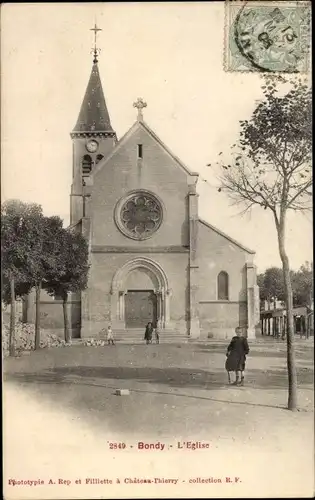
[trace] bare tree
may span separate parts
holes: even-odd
[[[257,105],[250,119],[241,122],[240,140],[238,145],[234,145],[231,164],[221,162],[220,191],[226,192],[235,203],[242,203],[245,208],[244,212],[257,205],[271,212],[277,232],[279,253],[281,259],[284,279],[287,316],[287,356],[288,378],[288,409],[297,410],[297,379],[295,363],[294,338],[293,302],[289,260],[285,246],[288,210],[299,212],[309,210],[311,206],[312,172],[311,163],[311,90],[301,78],[286,80],[282,77],[268,76],[262,88],[265,97]]]

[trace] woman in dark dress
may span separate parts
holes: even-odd
[[[153,326],[151,322],[149,322],[146,326],[144,339],[146,340],[146,344],[148,344],[152,342],[152,335],[154,330]]]
[[[235,330],[236,335],[232,339],[227,349],[225,367],[228,373],[229,384],[231,383],[230,372],[235,372],[236,376],[236,381],[231,385],[244,385],[244,376],[245,368],[246,356],[249,352],[249,348],[248,343],[246,338],[242,336],[242,330],[238,326]]]

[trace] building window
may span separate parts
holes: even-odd
[[[99,154],[98,154],[96,158],[96,164],[97,164],[103,159],[103,155]]]
[[[160,202],[153,194],[146,191],[140,191],[138,192],[133,192],[125,198],[120,200],[115,210],[115,221],[122,233],[133,239],[142,240],[146,239],[152,236],[154,232],[158,230],[162,222],[163,216],[162,206]]]
[[[228,274],[224,271],[222,271],[218,274],[217,283],[218,300],[229,300],[229,279]]]
[[[85,155],[83,158],[82,163],[82,175],[85,176],[89,176],[91,172],[92,168],[92,159],[89,155]]]
[[[138,144],[137,149],[138,159],[143,159],[143,146],[142,144]]]

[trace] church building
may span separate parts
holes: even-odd
[[[73,149],[72,182],[70,198],[70,224],[76,230],[81,231],[89,242],[90,266],[88,286],[84,292],[72,296],[70,301],[72,338],[98,338],[102,329],[111,324],[117,338],[126,341],[142,340],[146,324],[150,321],[155,325],[160,323],[160,341],[184,341],[188,339],[226,338],[232,335],[236,326],[245,327],[249,338],[255,336],[255,327],[259,320],[259,302],[254,261],[254,252],[199,217],[197,189],[198,173],[192,171],[172,153],[145,121],[144,114],[146,103],[139,97],[134,103],[136,121],[122,138],[118,139],[112,126],[101,82],[97,52],[95,47],[92,70],[76,124],[71,134]],[[41,327],[62,333],[62,308],[57,298],[51,298],[43,292],[41,304]]]

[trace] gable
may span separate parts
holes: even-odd
[[[191,176],[198,176],[199,174],[190,170],[165,144],[153,131],[145,122],[141,121],[136,121],[133,125],[117,143],[113,149],[108,156],[98,163],[93,173],[93,177],[97,176],[100,171],[105,167],[112,158],[116,156],[123,147],[127,147],[128,143],[134,138],[141,136],[143,131],[169,159],[173,163],[179,167],[186,175]]]
[[[185,246],[189,243],[188,218],[188,204],[187,197],[190,184],[194,183],[196,178],[180,160],[174,156],[159,138],[142,122],[136,122],[105,159],[100,161],[92,175],[92,195],[90,199],[90,212],[93,218],[93,245],[125,245],[133,247],[139,247],[140,243],[129,238],[123,229],[120,217],[120,211],[126,199],[142,192],[144,196],[150,196],[156,199],[161,208],[162,220],[158,230],[148,239],[141,242],[141,247],[160,246]],[[139,159],[139,144],[141,144],[141,154]]]
[[[147,132],[153,139],[170,158],[187,174],[191,176],[199,176],[199,174],[195,172],[190,171],[190,169],[177,157],[153,131],[145,122],[140,123],[140,124]]]
[[[229,243],[244,251],[249,254],[255,254],[256,252],[246,247],[229,236],[217,228],[213,226],[209,223],[200,218],[199,219],[199,223],[203,225],[205,227],[214,232],[218,235],[222,237],[224,239]]]

